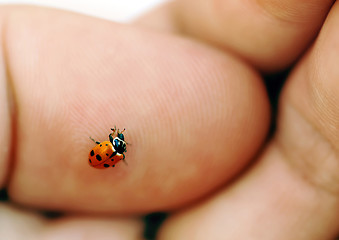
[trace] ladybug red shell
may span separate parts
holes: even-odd
[[[124,137],[123,133],[125,129],[121,132],[117,131],[117,137],[113,138],[116,128],[111,128],[112,132],[109,136],[110,141],[99,142],[94,140],[95,139],[89,138],[97,144],[90,152],[88,161],[91,166],[95,168],[102,169],[111,167],[115,167],[116,164],[122,160],[126,163],[125,158],[124,152],[126,152],[126,147],[127,143],[124,141]]]

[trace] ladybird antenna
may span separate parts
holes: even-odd
[[[125,128],[121,131],[119,131],[119,128],[117,132],[119,133],[117,134],[122,133],[126,130]]]

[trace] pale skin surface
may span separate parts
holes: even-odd
[[[135,216],[154,211],[169,211],[173,213],[160,230],[158,238],[166,240],[179,239],[290,239],[313,240],[334,239],[339,232],[339,103],[339,29],[339,4],[324,0],[296,1],[291,0],[205,1],[181,0],[153,11],[130,26],[125,26],[79,15],[48,9],[20,7],[0,7],[1,46],[0,85],[0,129],[0,186],[8,189],[10,202],[0,204],[0,231],[10,237],[40,239],[116,239],[141,239],[142,222]],[[113,125],[126,129],[125,138],[130,144],[126,157],[129,166],[120,163],[113,169],[99,170],[88,167],[87,156],[94,143],[87,137],[102,141],[106,140]],[[294,62],[298,62],[289,75],[280,98],[276,130],[268,140],[264,142],[270,122],[270,104],[259,72],[276,72],[290,66]],[[56,220],[48,220],[38,213],[42,210],[61,211],[64,215]]]

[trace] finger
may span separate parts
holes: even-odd
[[[224,1],[216,0],[211,1],[199,0],[178,0],[173,3],[168,4],[167,7],[162,7],[137,20],[137,24],[153,28],[171,30],[206,41],[223,49],[238,54],[255,66],[264,71],[270,72],[282,69],[294,62],[307,47],[315,37],[323,22],[334,0],[313,0],[309,1],[277,0]]]
[[[293,72],[289,79],[281,100],[278,129],[274,139],[258,162],[250,172],[228,189],[224,190],[213,198],[175,216],[167,222],[163,228],[160,239],[193,239],[206,239],[206,235],[211,239],[282,239],[314,240],[333,239],[339,235],[339,160],[338,156],[339,118],[338,98],[339,88],[338,82],[339,70],[337,66],[339,47],[339,32],[337,27],[339,23],[339,4],[336,2],[314,46]]]
[[[0,117],[0,144],[1,148],[0,149],[0,190],[4,186],[8,171],[9,165],[8,167],[9,161],[8,156],[10,153],[10,147],[12,139],[10,134],[11,130],[11,126],[10,117],[11,113],[9,111],[10,108],[9,105],[10,104],[9,99],[8,92],[10,92],[6,80],[6,70],[3,56],[4,56],[2,47],[0,49]],[[3,44],[2,39],[0,39],[0,46],[4,45]]]
[[[263,141],[268,125],[268,105],[265,91],[257,74],[240,61],[207,48],[182,39],[135,29],[130,27],[73,14],[51,10],[22,8],[13,11],[8,17],[5,36],[8,65],[17,103],[17,140],[15,144],[16,156],[9,184],[9,194],[12,200],[35,207],[62,210],[131,213],[171,209],[195,200],[211,192],[226,182],[248,163]],[[89,136],[101,141],[107,140],[111,129],[114,125],[125,129],[125,140],[131,144],[127,146],[126,160],[129,165],[119,164],[114,168],[102,170],[91,168],[88,164],[88,154],[94,145]],[[15,39],[25,39],[20,45]],[[208,178],[204,177],[209,173],[214,173]]]
[[[0,204],[0,230],[2,238],[14,240],[19,239],[42,239],[46,240],[71,239],[120,239],[124,240],[135,239],[140,239],[142,234],[142,222],[136,219],[120,218],[95,217],[75,216],[64,217],[54,220],[48,220],[37,214],[26,210],[18,209],[12,206],[5,204]]]
[[[162,227],[159,234],[159,240],[184,239],[226,239],[254,239],[267,240],[272,239],[283,240],[287,239],[312,240],[334,239],[338,232],[339,212],[338,198],[318,187],[310,184],[306,178],[300,174],[301,169],[293,169],[290,165],[286,164],[287,160],[280,150],[274,146],[259,160],[263,161],[254,170],[238,183],[228,189],[223,191],[212,198],[187,210],[181,212],[169,218]]]

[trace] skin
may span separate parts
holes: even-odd
[[[1,90],[1,99],[0,140],[3,147],[0,152],[0,185],[8,189],[10,201],[0,206],[0,223],[14,218],[10,228],[0,224],[0,230],[9,236],[23,226],[33,239],[62,239],[77,236],[80,240],[93,234],[101,240],[115,235],[120,239],[140,239],[143,225],[135,216],[154,211],[168,211],[172,213],[160,229],[158,239],[333,239],[339,231],[339,160],[337,156],[339,132],[338,83],[339,4],[331,1],[246,1],[243,5],[230,1],[201,1],[181,0],[163,6],[127,26],[56,10],[29,7],[0,7],[1,47]],[[125,138],[129,144],[126,156],[128,167],[121,163],[109,170],[96,170],[87,165],[88,153],[93,146],[88,136],[104,142],[110,129],[115,125],[126,129]],[[267,136],[270,121],[270,104],[259,72],[274,73],[294,64],[279,99],[278,117],[271,120],[278,125],[272,136]],[[58,211],[65,214],[56,220],[46,219],[39,214],[40,210]]]

